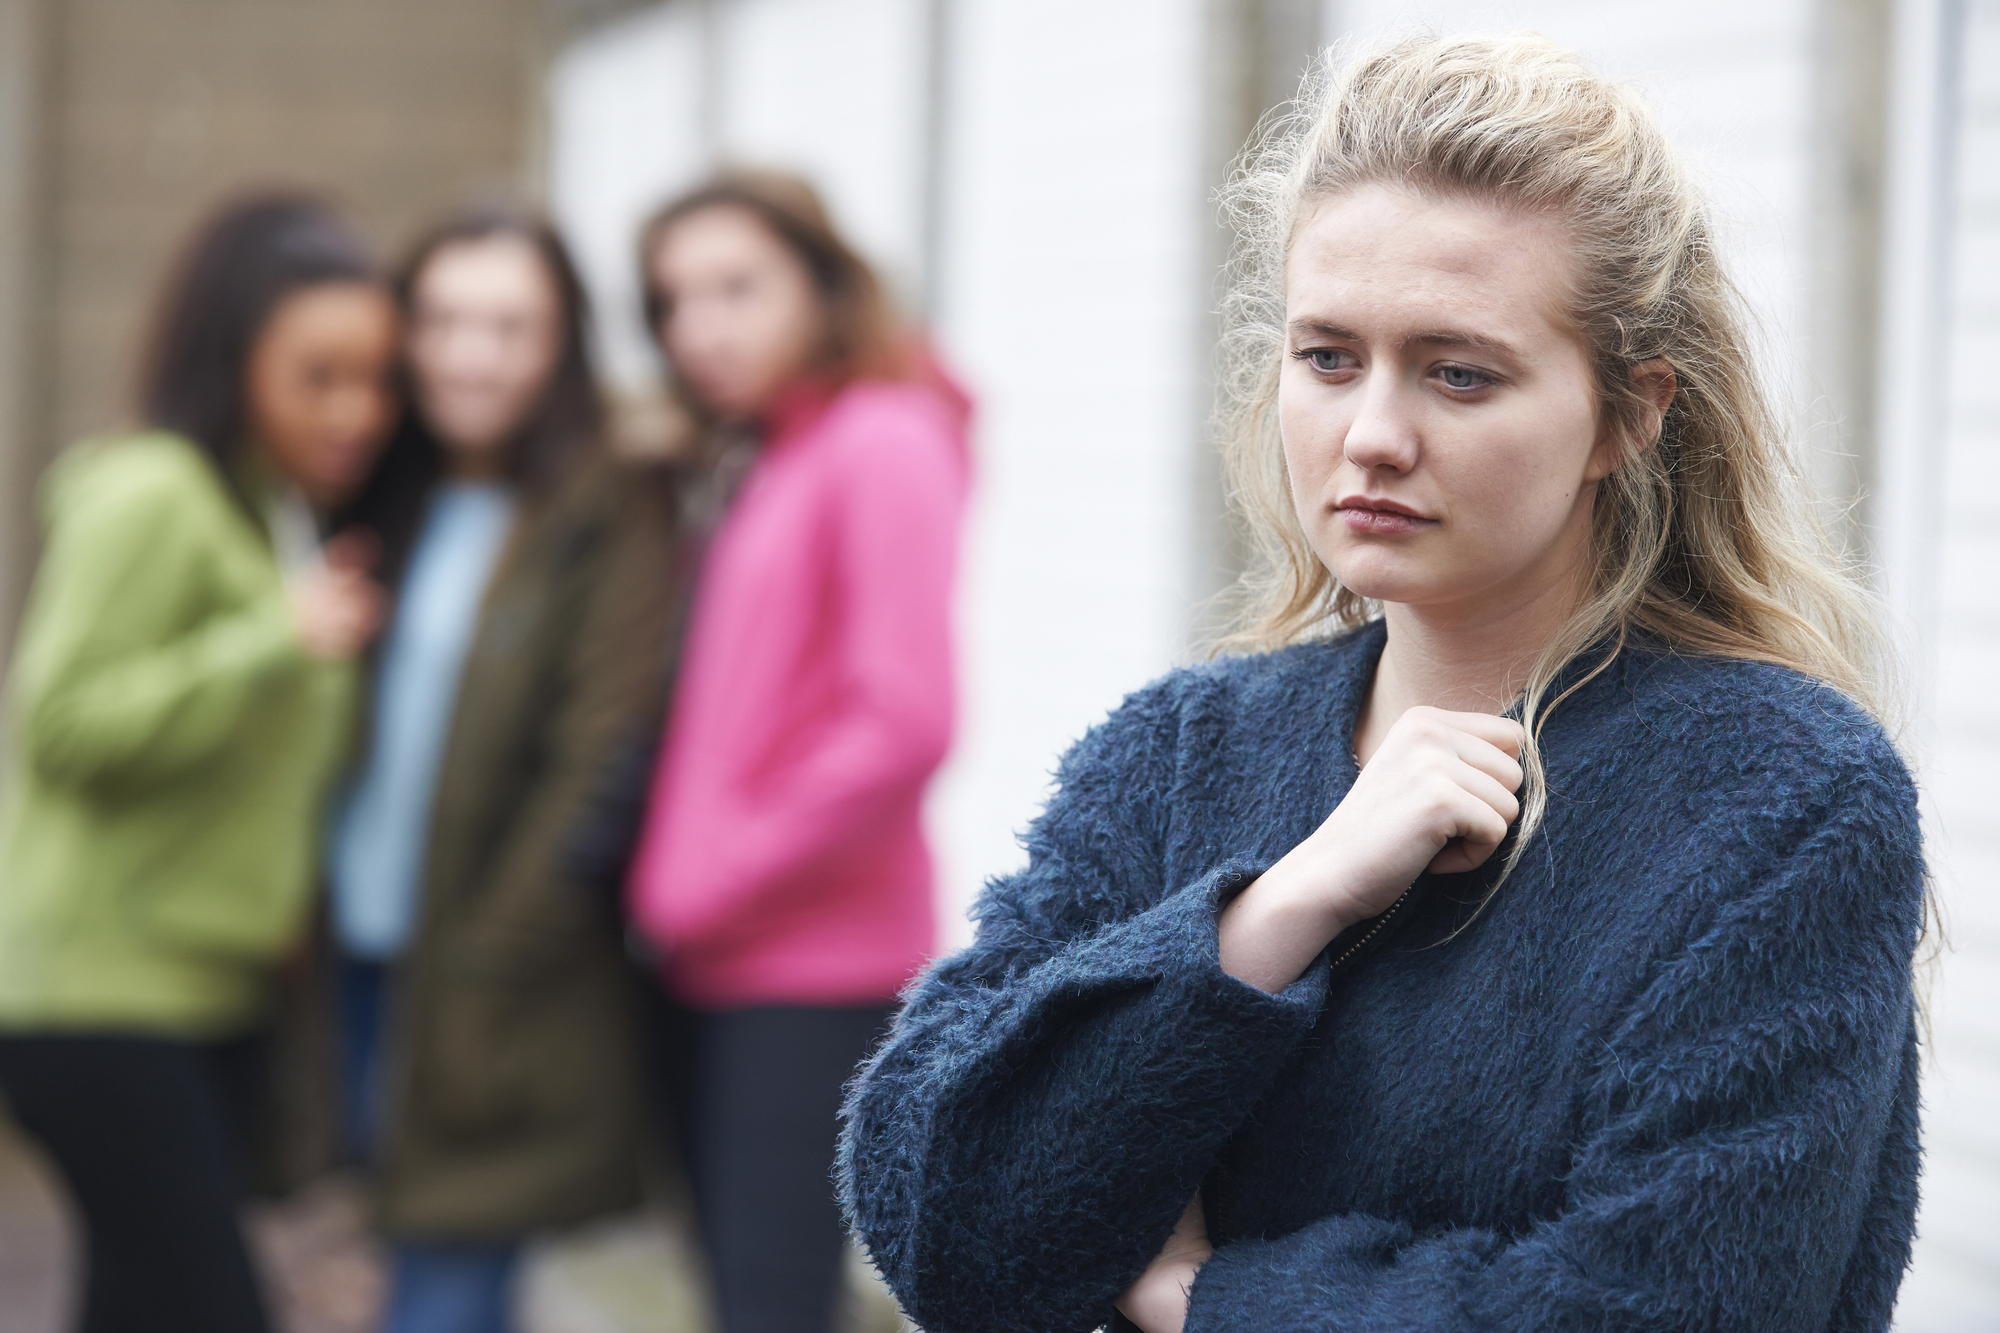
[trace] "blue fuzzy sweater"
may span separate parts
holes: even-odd
[[[1911,1239],[1919,1160],[1916,1040],[1910,966],[1923,912],[1916,793],[1882,730],[1834,691],[1774,666],[1678,656],[1636,643],[1555,711],[1544,733],[1550,812],[1510,880],[1476,913],[1494,870],[1425,879],[1361,949],[1364,922],[1281,995],[1257,992],[1218,967],[1218,908],[1315,827],[1353,783],[1352,727],[1384,640],[1378,623],[1337,640],[1181,671],[1136,694],[1065,758],[1059,793],[1028,835],[1028,869],[990,886],[977,908],[978,942],[931,969],[851,1092],[839,1169],[851,1218],[909,1314],[931,1333],[1089,1330],[1113,1319],[1112,1302],[1145,1268],[1198,1188],[1216,1249],[1191,1291],[1188,1331],[1638,1330],[1779,1333],[1886,1329]]]

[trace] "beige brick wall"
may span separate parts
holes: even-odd
[[[10,558],[0,558],[0,632],[10,624],[32,543],[25,483],[63,442],[126,420],[137,352],[152,297],[188,227],[223,194],[256,181],[302,183],[327,188],[345,202],[376,242],[392,252],[427,215],[472,190],[520,184],[534,176],[539,77],[552,6],[537,0],[2,0],[14,31],[34,34],[38,50],[12,50],[7,64],[33,70],[35,90],[24,106],[0,116],[1,164],[24,163],[1,187],[28,201],[17,226],[0,230],[1,257],[27,276],[11,316],[19,338],[0,350],[24,381],[15,403],[0,402],[0,526]]]
[[[48,285],[43,313],[53,353],[44,428],[57,442],[117,421],[131,377],[130,358],[161,271],[190,224],[221,194],[251,180],[299,181],[333,187],[380,242],[394,246],[425,215],[469,188],[517,180],[524,166],[529,119],[525,84],[532,57],[519,0],[63,0],[53,7],[46,149]]]

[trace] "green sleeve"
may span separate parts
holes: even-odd
[[[167,780],[210,757],[232,739],[263,682],[304,662],[292,633],[281,581],[273,575],[266,591],[239,605],[209,609],[224,592],[219,575],[229,558],[269,558],[253,546],[231,551],[256,539],[205,462],[177,442],[155,440],[108,446],[60,463],[46,492],[48,542],[22,628],[12,685],[15,724],[28,761],[46,782],[69,785],[144,785]]]

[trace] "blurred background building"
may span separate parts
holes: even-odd
[[[1931,846],[1952,946],[1936,970],[1924,1229],[1899,1324],[1910,1333],[2000,1329],[2000,712],[2000,93],[2000,0],[1686,0],[1672,7],[1615,0],[477,0],[0,0],[0,626],[8,626],[33,562],[32,480],[61,443],[122,420],[144,308],[177,239],[219,193],[254,180],[325,184],[392,250],[420,219],[471,190],[508,186],[545,199],[577,247],[596,300],[605,371],[624,393],[641,396],[655,372],[637,317],[632,232],[648,208],[721,161],[768,163],[805,170],[980,396],[979,489],[962,607],[967,689],[962,739],[934,807],[952,920],[984,879],[1020,858],[1012,836],[1044,797],[1054,756],[1124,693],[1198,649],[1235,562],[1208,436],[1215,276],[1227,242],[1210,197],[1259,115],[1289,95],[1314,48],[1345,35],[1424,25],[1443,30],[1538,29],[1642,85],[1708,182],[1735,267],[1757,308],[1811,468],[1874,568],[1909,653],[1909,740],[1928,790]],[[47,1319],[9,1296],[49,1263],[46,1218],[27,1205],[0,1216],[0,1321]]]

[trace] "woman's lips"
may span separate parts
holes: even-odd
[[[1384,505],[1377,507],[1365,501],[1350,501],[1340,505],[1337,510],[1341,519],[1351,531],[1375,535],[1398,535],[1412,533],[1434,525],[1436,520],[1420,516],[1399,506]]]

